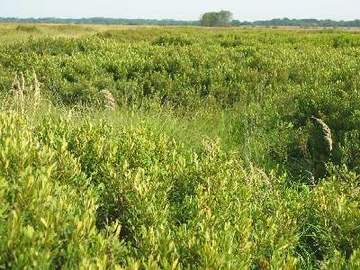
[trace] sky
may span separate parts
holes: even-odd
[[[345,20],[360,19],[360,0],[245,0],[182,0],[178,1],[164,0],[50,0],[0,0],[0,17],[63,17],[67,18],[96,17],[127,18],[172,19],[193,20],[197,20],[201,14],[208,11],[229,10],[234,14],[234,19],[238,19],[242,21],[247,20],[251,21],[256,20],[276,18],[311,18],[324,19]]]

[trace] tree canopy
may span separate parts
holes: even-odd
[[[223,11],[215,12],[208,12],[203,14],[200,20],[201,25],[204,26],[208,26],[212,27],[217,26],[226,26],[231,24],[232,20],[232,13],[229,11],[221,10]]]

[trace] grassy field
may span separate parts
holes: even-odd
[[[19,25],[5,24],[0,26],[0,189],[0,269],[332,269],[360,269],[360,35],[357,31],[286,29],[255,29],[180,27],[133,27],[82,25]],[[316,117],[326,124],[331,132],[332,150],[326,155],[320,155],[322,143],[317,136],[319,129],[310,118]]]

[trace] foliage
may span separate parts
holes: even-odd
[[[0,49],[0,88],[1,92],[0,133],[0,269],[36,268],[51,269],[297,269],[358,269],[360,265],[360,193],[359,184],[360,162],[360,95],[359,37],[357,33],[332,31],[299,31],[178,28],[144,28],[128,29],[36,26],[39,31],[16,31],[17,26],[0,26],[4,45]],[[332,134],[333,146],[324,177],[313,182],[314,166],[311,144],[314,128],[311,116],[325,122]]]
[[[230,24],[232,20],[232,14],[230,11],[226,11],[222,10],[223,11],[215,12],[208,12],[202,15],[200,20],[200,24],[203,26],[209,26],[213,27],[218,26],[225,26],[230,25]]]

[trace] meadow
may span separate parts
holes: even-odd
[[[353,30],[315,29],[161,27],[1,24],[0,32],[0,269],[360,269],[360,32]],[[313,115],[325,122],[331,131],[333,146],[331,154],[324,163],[326,172],[320,177],[315,174],[316,162]]]

